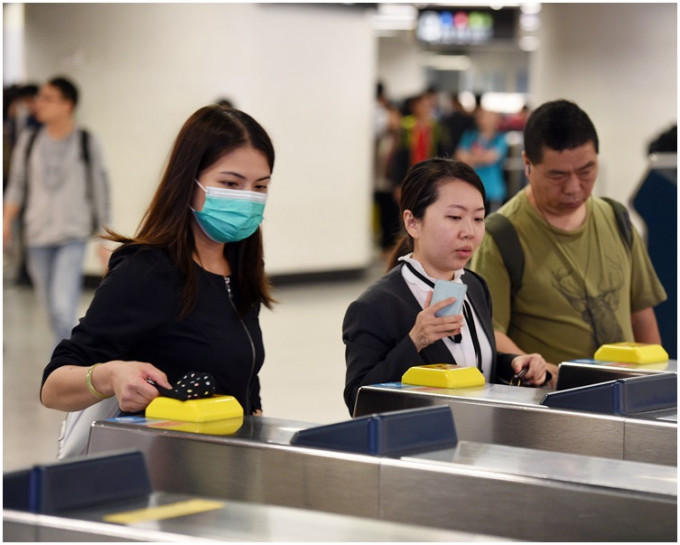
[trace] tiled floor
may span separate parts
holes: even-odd
[[[344,383],[344,348],[341,338],[341,325],[346,308],[372,280],[381,274],[381,265],[376,265],[360,279],[348,281],[318,282],[305,285],[282,285],[274,291],[279,304],[271,311],[262,309],[261,324],[264,334],[266,354],[265,365],[260,375],[265,415],[319,424],[335,422],[350,418],[342,397]],[[54,461],[58,431],[64,413],[44,408],[37,399],[43,369],[51,353],[51,338],[44,313],[37,304],[32,290],[5,279],[3,301],[3,468],[5,472]],[[80,305],[83,314],[94,292],[87,290]]]

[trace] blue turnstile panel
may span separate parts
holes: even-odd
[[[604,382],[596,384],[552,392],[545,395],[541,404],[548,407],[618,415],[629,415],[657,410],[672,408],[677,406],[677,373],[660,373],[653,375],[632,377]]]
[[[291,445],[311,447],[374,455],[396,455],[448,448],[457,445],[457,436],[451,410],[446,406],[439,406],[390,412],[370,415],[343,422],[300,430],[291,439]]]
[[[31,469],[5,474],[3,481],[4,495],[4,508],[43,514],[57,514],[71,510],[85,508],[107,503],[144,497],[151,493],[151,485],[143,455],[140,451],[126,451],[95,456],[82,457],[47,465],[37,465]]]

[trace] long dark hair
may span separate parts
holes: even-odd
[[[421,220],[424,216],[426,209],[439,198],[439,186],[444,182],[454,179],[466,182],[476,188],[486,203],[486,197],[483,183],[475,171],[467,164],[461,161],[447,158],[431,158],[413,165],[408,171],[401,186],[400,215],[403,231],[392,250],[388,264],[388,270],[396,265],[399,257],[413,251],[413,239],[406,231],[403,222],[404,211],[409,209],[416,219]]]
[[[197,282],[193,256],[196,247],[191,224],[193,216],[190,207],[195,186],[194,181],[202,171],[212,165],[223,156],[243,146],[250,146],[264,154],[272,171],[275,155],[271,140],[260,124],[247,114],[238,110],[215,104],[199,109],[185,122],[176,139],[165,170],[155,194],[141,221],[136,235],[132,238],[122,236],[110,230],[104,238],[127,245],[141,245],[165,248],[185,279],[182,291],[182,302],[180,317],[185,316],[195,305],[197,293]],[[264,271],[262,236],[259,227],[254,234],[242,241],[225,245],[225,253],[232,265],[236,262],[236,275],[239,287],[238,310],[244,316],[254,305],[261,303],[270,308],[274,301],[270,293],[270,285]]]

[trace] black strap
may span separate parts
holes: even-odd
[[[413,274],[417,277],[427,285],[432,288],[434,288],[434,282],[429,279],[420,273],[411,263],[407,262],[405,262],[405,264]]]
[[[429,279],[423,275],[409,262],[405,262],[405,264],[414,275],[430,287],[434,289],[434,283]],[[455,343],[460,343],[462,340],[462,334],[458,334],[450,337]]]
[[[486,230],[493,238],[497,246],[509,275],[510,279],[512,298],[516,295],[521,286],[524,267],[524,256],[518,235],[514,227],[508,218],[496,212],[489,215],[485,221]]]
[[[631,250],[633,243],[633,228],[627,208],[621,203],[613,199],[606,197],[601,198],[610,205],[613,209],[618,229],[622,238],[626,243],[627,247]]]
[[[463,312],[464,318],[469,328],[477,363],[478,369],[482,370],[481,349],[472,310],[467,300],[463,301]],[[413,274],[430,287],[434,288],[434,283],[418,271],[409,262],[405,262],[405,264]],[[450,338],[456,343],[459,344],[462,340],[462,334],[460,333]]]
[[[93,190],[93,182],[92,167],[90,155],[89,134],[87,130],[81,128],[80,133],[80,137],[81,157],[85,165],[86,173],[86,197],[90,205],[92,216],[92,232],[95,233],[99,230],[99,222],[97,216],[97,207],[94,199]]]
[[[23,198],[19,214],[23,216],[28,202],[29,188],[29,163],[30,155],[34,146],[35,140],[41,127],[34,128],[29,136],[24,156],[24,189]]]
[[[463,311],[465,320],[469,327],[471,336],[476,359],[477,363],[477,368],[482,371],[481,349],[472,312],[471,308],[467,300],[464,303],[464,307]]]

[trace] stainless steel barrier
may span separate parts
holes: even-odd
[[[629,417],[614,416],[583,412],[552,409],[539,405],[547,390],[487,384],[482,388],[458,389],[442,389],[390,383],[359,388],[354,416],[362,416],[367,414],[437,405],[448,405],[452,410],[459,438],[464,440],[618,459],[670,465],[677,465],[677,409],[666,410]]]
[[[388,542],[404,541],[463,542],[502,540],[495,537],[382,521],[280,507],[249,504],[230,500],[215,508],[201,510],[200,504],[213,503],[197,497],[156,492],[146,500],[94,508],[58,516],[37,514],[8,510],[3,510],[3,537],[5,541],[42,542],[103,541],[119,541],[194,542],[207,541],[268,542],[272,541],[311,542],[335,541]],[[181,513],[181,506],[190,503],[197,512],[163,518],[152,513],[161,507]],[[133,511],[129,522],[117,524],[103,521],[105,516]]]
[[[93,425],[89,449],[91,453],[134,447],[145,453],[153,490],[315,510],[515,539],[547,541],[610,540],[675,541],[677,521],[677,473],[674,467],[559,453],[549,454],[536,450],[462,441],[454,448],[400,458],[388,458],[293,446],[289,442],[295,432],[313,425],[269,418],[245,417],[243,426],[231,436],[216,436],[170,430],[146,419],[101,421]]]
[[[677,360],[660,363],[646,364],[639,364],[620,362],[595,362],[591,360],[576,360],[574,361],[566,361],[561,363],[557,386],[557,390],[561,390],[623,378],[669,372],[677,374]]]

